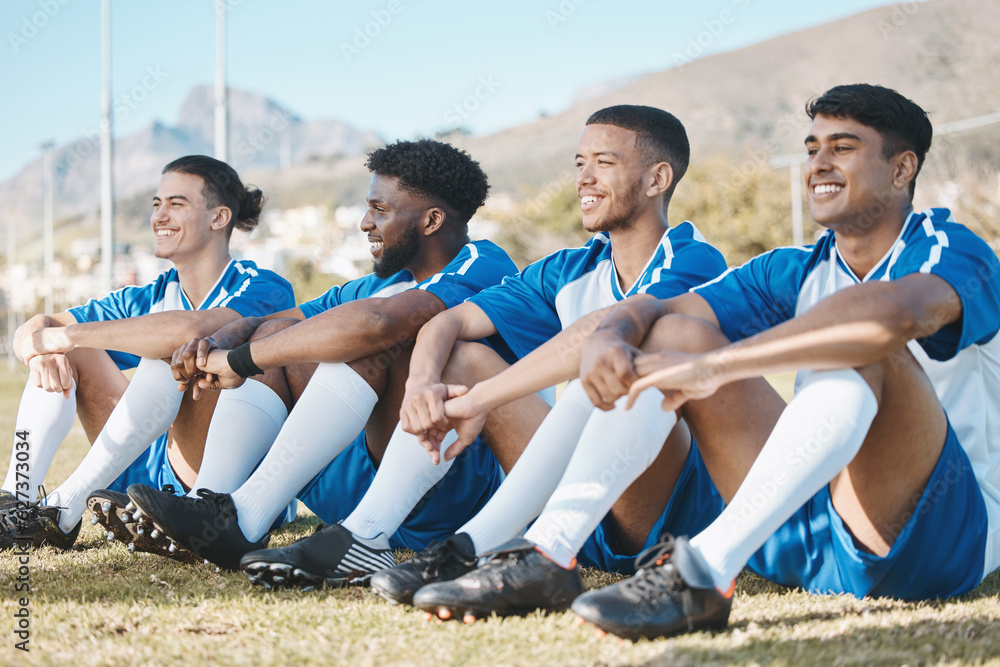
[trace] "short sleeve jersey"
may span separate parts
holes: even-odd
[[[711,246],[692,223],[685,222],[666,231],[635,283],[624,290],[619,284],[608,233],[597,233],[585,246],[556,252],[530,265],[517,275],[505,278],[502,284],[484,291],[469,299],[485,312],[517,357],[523,357],[584,315],[639,293],[647,293],[660,298],[673,297],[717,276],[727,268],[721,253]]]
[[[500,247],[489,241],[475,241],[464,246],[452,261],[439,272],[427,279],[418,283],[408,271],[401,271],[386,278],[380,278],[373,274],[333,287],[321,296],[298,306],[305,316],[311,317],[341,304],[369,297],[389,297],[410,289],[426,290],[436,296],[449,308],[462,302],[472,295],[499,282],[517,271],[516,265]]]
[[[776,249],[724,274],[717,280],[693,289],[710,304],[725,334],[735,342],[802,314],[832,292],[867,281],[890,281],[915,273],[935,274],[948,282],[962,302],[962,315],[960,320],[908,345],[930,379],[949,420],[969,458],[985,500],[989,521],[986,560],[986,573],[1000,566],[1000,336],[1000,263],[990,246],[964,226],[956,223],[947,209],[933,209],[909,215],[895,243],[867,276],[857,277],[838,254],[835,235],[828,230],[814,246]]]
[[[288,281],[272,271],[260,269],[251,261],[231,260],[201,304],[192,304],[182,288],[176,269],[172,268],[159,276],[151,283],[141,286],[128,286],[115,291],[100,299],[92,299],[85,304],[68,310],[78,322],[110,321],[173,310],[205,310],[218,307],[228,307],[244,317],[265,315],[294,307],[294,292]],[[108,352],[121,369],[131,368],[138,365],[140,357],[115,351]]]

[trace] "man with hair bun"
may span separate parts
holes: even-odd
[[[20,402],[10,465],[0,496],[0,548],[10,548],[15,541],[68,548],[76,539],[89,492],[108,485],[112,497],[100,501],[128,501],[122,492],[131,483],[142,482],[181,489],[193,483],[198,470],[215,401],[193,402],[193,392],[177,393],[167,358],[183,342],[209,333],[240,317],[264,315],[294,305],[292,286],[277,274],[230,257],[229,242],[234,227],[248,232],[255,228],[265,199],[259,189],[245,186],[230,165],[207,156],[193,155],[177,159],[166,166],[155,194],[150,222],[155,238],[155,256],[172,261],[173,267],[145,286],[128,286],[65,312],[35,315],[14,333],[16,355],[31,371]],[[36,497],[55,453],[78,415],[93,447],[69,479],[46,496]],[[112,527],[118,538],[129,537],[116,517]],[[130,382],[120,371],[137,368]]]
[[[238,320],[204,340],[194,340],[174,354],[174,373],[182,385],[193,384],[197,389],[225,389],[212,426],[226,437],[209,443],[195,487],[197,497],[175,497],[148,485],[133,485],[127,491],[151,529],[221,567],[235,569],[244,553],[267,545],[269,527],[296,496],[325,521],[333,523],[351,511],[372,480],[396,423],[413,339],[426,320],[516,272],[516,267],[503,250],[489,241],[469,241],[468,222],[485,200],[489,185],[480,165],[464,152],[436,140],[401,141],[370,153],[366,165],[372,174],[362,229],[370,239],[374,273],[331,289],[318,298],[269,317]],[[450,530],[488,500],[503,475],[490,449],[480,442],[440,489],[393,539],[393,545],[421,547]],[[393,564],[387,535],[370,544],[373,562]],[[252,400],[222,403],[235,387],[255,392]],[[281,425],[280,432],[251,426],[266,418]],[[302,584],[316,585],[337,575],[301,579]],[[324,529],[316,535],[328,537],[334,533]]]

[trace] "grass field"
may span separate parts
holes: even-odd
[[[121,544],[106,544],[101,533],[87,522],[73,550],[62,554],[47,548],[30,555],[30,653],[15,650],[15,614],[22,593],[15,593],[17,563],[10,554],[0,555],[0,665],[342,664],[361,665],[678,665],[711,664],[808,665],[939,665],[1000,664],[1000,577],[996,572],[974,592],[961,598],[923,603],[907,603],[883,599],[859,600],[846,596],[815,596],[778,587],[747,573],[739,578],[730,629],[717,635],[701,633],[670,640],[625,642],[610,636],[598,638],[591,628],[575,626],[571,613],[479,622],[473,625],[426,622],[420,613],[385,602],[365,589],[270,593],[251,586],[240,574],[215,571],[211,566],[188,566],[145,554],[131,556]],[[7,466],[17,402],[26,374],[1,370],[0,375],[0,421],[7,435],[0,445],[0,465]],[[78,425],[57,456],[49,476],[50,489],[66,477],[83,455],[88,444]],[[304,514],[277,534],[271,543],[278,547],[310,531],[317,519]],[[616,578],[590,570],[584,574],[587,587],[601,586]]]

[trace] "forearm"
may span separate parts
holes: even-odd
[[[171,311],[118,320],[87,322],[69,324],[62,330],[71,346],[101,349],[112,349],[149,358],[163,358],[171,356],[174,350],[191,339],[206,336],[238,315],[229,309],[214,309],[209,311]]]
[[[422,325],[444,308],[443,303],[431,293],[418,290],[410,290],[402,294],[387,298],[368,298],[342,304],[269,336],[253,341],[250,346],[251,355],[256,365],[263,369],[279,367],[302,362],[349,362],[389,350],[395,350],[413,341]]]
[[[490,410],[559,383],[573,379],[578,376],[583,347],[587,339],[617,306],[612,306],[587,314],[501,373],[479,383],[470,390],[471,397],[479,404]]]
[[[822,370],[860,367],[883,359],[899,351],[909,340],[935,332],[942,326],[960,316],[960,307],[938,301],[913,298],[914,287],[901,287],[892,283],[866,283],[842,291],[828,297],[801,315],[759,334],[707,354],[703,360],[711,372],[717,373],[727,382],[779,372],[804,369]]]

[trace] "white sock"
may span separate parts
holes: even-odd
[[[24,388],[17,413],[15,431],[22,434],[24,438],[15,435],[9,468],[2,489],[18,496],[20,500],[32,501],[36,499],[38,487],[42,484],[56,452],[72,427],[76,414],[76,384],[73,380],[69,399],[65,398],[61,392],[49,392],[37,387],[29,381]],[[21,484],[19,496],[17,484]]]
[[[586,426],[558,487],[547,502],[539,518],[525,534],[525,538],[533,542],[556,563],[564,567],[571,567],[576,556],[590,535],[619,498],[639,475],[652,464],[677,420],[675,412],[664,412],[660,406],[664,395],[657,390],[644,392],[630,411],[624,408],[627,397],[620,398],[613,410],[606,412],[595,410]]]
[[[358,505],[344,521],[342,525],[358,537],[373,538],[382,533],[389,537],[396,532],[419,501],[448,471],[455,460],[444,461],[443,454],[457,438],[455,431],[450,431],[441,444],[442,462],[435,466],[427,452],[417,441],[417,437],[405,432],[397,425],[384,454],[380,465],[371,485]]]
[[[64,483],[51,494],[48,504],[63,507],[60,516],[60,528],[67,532],[73,528],[83,515],[87,496],[95,490],[107,487],[170,426],[178,412],[183,396],[179,391],[168,364],[158,359],[142,359],[125,392],[82,462]]]
[[[363,378],[344,363],[324,363],[319,365],[260,465],[243,485],[232,494],[238,513],[238,523],[246,538],[253,543],[265,535],[275,519],[308,481],[346,448],[363,429],[379,397]]]
[[[241,387],[221,392],[213,414],[206,438],[204,453],[194,485],[188,495],[197,498],[196,489],[204,488],[220,493],[232,493],[244,483],[275,440],[288,414],[286,407],[278,395],[264,383],[248,379]]]
[[[702,555],[710,567],[716,587],[725,591],[752,556],[787,519],[850,463],[859,451],[877,411],[877,400],[871,389],[855,370],[811,372],[804,380],[802,387],[784,411],[733,499],[718,518],[690,541],[691,546]]]
[[[556,404],[539,427],[514,466],[494,495],[478,514],[456,531],[468,534],[472,539],[478,555],[487,552],[514,538],[539,514],[558,485],[589,418],[596,409],[590,401],[579,380],[573,380],[567,386]]]

